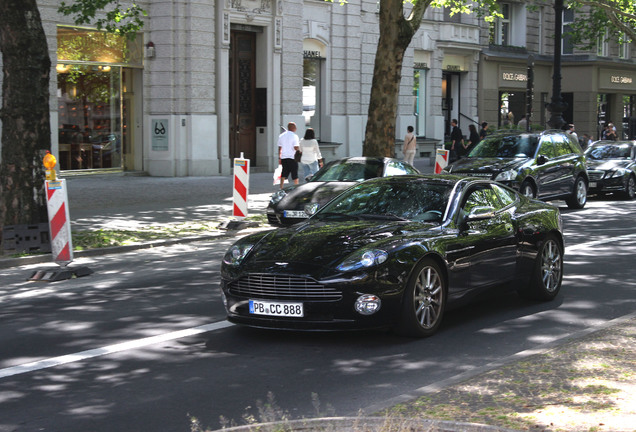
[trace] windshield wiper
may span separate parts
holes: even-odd
[[[359,219],[357,215],[353,215],[344,213],[326,212],[327,213],[322,213],[316,214],[316,218],[320,220],[325,219],[342,219],[355,220]]]
[[[361,218],[368,219],[387,220],[404,221],[408,220],[397,215],[390,213],[386,213],[388,214],[362,214],[356,215]]]

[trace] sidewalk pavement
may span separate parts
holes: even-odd
[[[636,313],[608,323],[601,328],[590,329],[544,346],[538,350],[522,353],[462,374],[446,381],[391,401],[367,414],[384,416],[389,406],[391,419],[409,419],[400,430],[461,432],[526,430],[539,431],[636,431]],[[69,207],[73,230],[110,229],[134,229],[150,226],[185,223],[190,221],[223,222],[231,219],[233,177],[181,177],[177,178],[128,176],[120,173],[68,177]],[[273,184],[272,173],[254,173],[250,175],[249,198],[249,215],[264,214],[270,196],[279,187]],[[51,261],[50,254],[9,260],[0,258],[0,268]],[[387,427],[371,417],[354,421],[357,426],[349,429],[340,423],[334,430],[379,430]],[[115,253],[145,246],[137,246],[97,249],[76,254],[76,256]],[[433,172],[428,159],[416,159],[415,166],[423,172]],[[155,245],[172,244],[182,240],[155,243]],[[225,235],[237,235],[235,231]]]

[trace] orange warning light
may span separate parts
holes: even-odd
[[[53,170],[56,165],[57,161],[54,155],[47,151],[47,153],[44,157],[43,159],[43,163],[46,169],[49,170]]]

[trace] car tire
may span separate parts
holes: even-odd
[[[408,282],[403,296],[401,317],[396,328],[397,333],[405,336],[416,337],[427,337],[433,335],[438,329],[442,320],[447,300],[447,290],[446,281],[439,265],[433,259],[426,258],[417,264]]]
[[[573,191],[570,197],[566,199],[567,206],[571,209],[582,209],[585,205],[587,201],[587,185],[583,177],[578,176],[576,180],[574,186]]]
[[[636,196],[636,178],[633,174],[628,177],[628,178],[625,185],[625,189],[624,194],[626,199],[631,200]]]
[[[521,296],[528,299],[548,301],[554,299],[558,294],[561,288],[563,273],[563,247],[560,241],[553,235],[548,235],[542,242],[539,247],[529,284],[525,288],[518,291]]]
[[[525,196],[529,198],[536,198],[537,194],[537,191],[534,185],[531,181],[525,180],[521,185],[519,189],[520,193]]]

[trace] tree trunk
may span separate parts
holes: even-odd
[[[380,35],[376,53],[373,77],[363,151],[363,156],[380,156],[393,157],[395,153],[395,129],[398,105],[398,99],[404,54],[420,24],[424,12],[431,0],[421,0],[414,3],[414,7],[408,20],[404,16],[403,0],[380,0],[379,28]]]
[[[51,134],[49,114],[49,79],[51,64],[48,51],[47,42],[37,5],[35,0],[1,0],[0,5],[0,48],[3,58],[2,106],[0,117],[2,124],[2,139],[0,163],[0,255],[4,252],[2,233],[4,226],[23,224],[33,224],[47,221],[46,208],[43,185],[45,175],[42,159],[45,151],[51,148]]]

